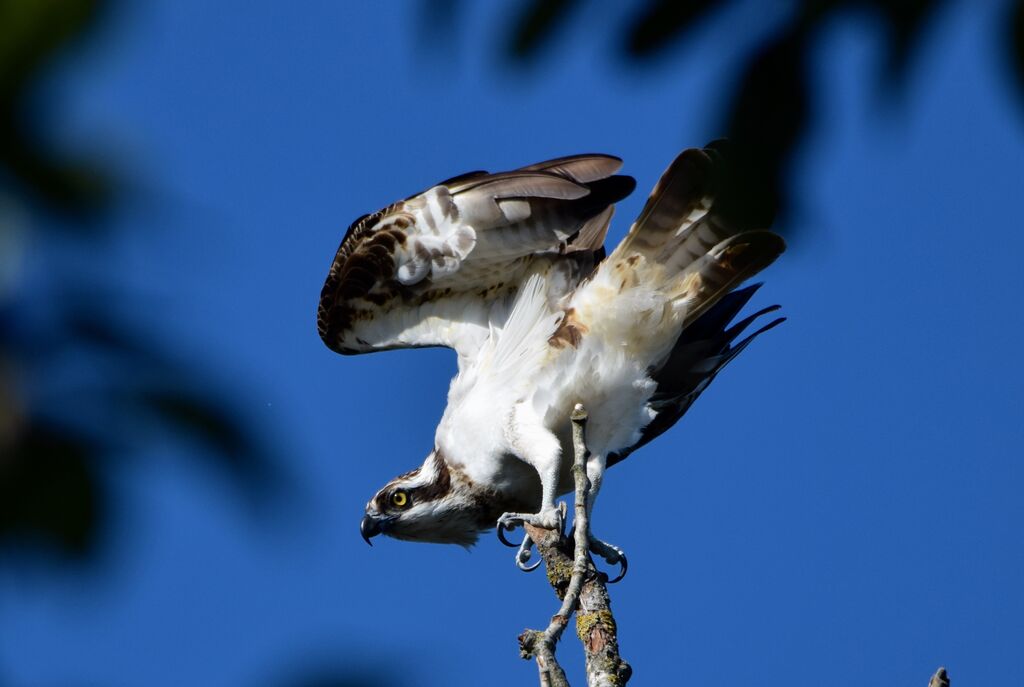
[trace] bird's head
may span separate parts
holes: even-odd
[[[449,467],[438,451],[433,451],[421,467],[395,478],[377,492],[367,505],[359,530],[367,543],[371,543],[371,537],[381,534],[404,540],[441,543],[452,543],[467,547],[475,543],[481,531],[494,525],[494,520],[469,482],[461,473]]]

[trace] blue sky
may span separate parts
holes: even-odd
[[[503,169],[573,152],[602,151],[621,156],[639,191],[620,205],[613,239],[619,237],[674,153],[720,135],[712,126],[743,52],[731,49],[731,12],[708,24],[667,60],[642,73],[608,57],[613,37],[586,20],[535,67],[519,73],[493,57],[505,3],[474,3],[457,34],[425,35],[411,4],[315,2],[299,15],[286,6],[180,1],[121,7],[98,48],[63,72],[53,88],[69,142],[111,141],[146,200],[125,206],[116,219],[126,230],[105,247],[107,267],[126,288],[146,294],[148,324],[182,344],[267,433],[289,471],[291,499],[255,517],[217,479],[177,457],[189,448],[162,446],[118,473],[117,537],[101,575],[0,571],[0,679],[6,685],[267,685],[305,664],[384,665],[397,684],[522,685],[536,679],[534,666],[517,658],[515,637],[526,626],[541,626],[557,607],[543,577],[515,571],[511,552],[486,535],[474,550],[386,541],[366,548],[356,531],[364,503],[387,479],[418,464],[429,449],[455,361],[448,351],[412,351],[342,359],[326,349],[315,334],[315,303],[334,250],[351,219],[470,168]],[[683,670],[689,685],[921,684],[943,663],[958,684],[999,684],[1018,674],[1024,635],[1024,492],[1020,294],[1024,289],[1019,201],[1024,159],[1024,117],[1007,89],[992,36],[996,4],[959,2],[941,14],[925,41],[904,96],[888,102],[874,90],[881,56],[878,28],[866,15],[839,21],[815,47],[816,124],[794,167],[797,204],[784,229],[801,238],[767,273],[756,306],[779,301],[790,319],[739,357],[675,429],[607,475],[594,528],[630,553],[630,574],[612,593],[623,649],[639,685],[665,684]],[[581,657],[570,636],[559,654],[579,684]],[[33,247],[27,264],[48,259],[45,247]]]

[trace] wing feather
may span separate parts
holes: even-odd
[[[554,160],[513,171],[494,174],[477,172],[461,175],[356,221],[345,234],[325,281],[318,309],[318,329],[325,343],[336,352],[350,354],[405,347],[449,346],[463,358],[474,355],[491,325],[503,323],[517,290],[539,261],[566,262],[564,289],[566,293],[600,261],[612,205],[628,195],[635,185],[631,177],[614,175],[622,161],[609,156],[587,155]]]
[[[521,168],[523,170],[542,170],[562,175],[581,183],[591,182],[606,178],[616,173],[622,167],[622,160],[616,157],[600,154],[583,154],[554,159]]]

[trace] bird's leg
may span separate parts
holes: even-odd
[[[520,430],[520,446],[530,448],[521,452],[526,461],[536,468],[541,481],[542,493],[540,510],[536,513],[524,513],[510,512],[502,514],[497,520],[497,533],[500,540],[509,545],[504,533],[524,524],[528,524],[545,529],[557,530],[560,534],[564,534],[565,510],[564,503],[559,507],[555,502],[561,459],[561,449],[556,437],[539,425],[532,428],[528,426]],[[516,554],[516,566],[529,571],[537,566],[526,567],[525,562],[529,560],[532,541],[526,535]]]
[[[604,559],[610,565],[620,565],[620,574],[609,581],[610,584],[620,581],[625,575],[628,567],[628,562],[622,549],[616,546],[594,537],[590,529],[592,518],[593,507],[600,489],[606,464],[606,456],[592,454],[587,463],[587,474],[590,485],[587,501],[587,519],[589,548],[592,553]]]
[[[499,533],[503,530],[512,530],[516,527],[524,524],[528,524],[545,529],[552,529],[564,534],[565,509],[555,504],[560,455],[555,455],[539,472],[542,485],[542,497],[540,510],[536,513],[526,513],[508,512],[501,515],[498,520]]]

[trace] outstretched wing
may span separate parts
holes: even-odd
[[[636,184],[631,177],[616,175],[622,160],[606,155],[580,155],[553,160],[502,173],[475,172],[458,176],[352,223],[340,245],[323,288],[318,310],[318,330],[326,345],[339,353],[352,354],[407,347],[444,346],[454,348],[461,358],[474,355],[498,315],[539,260],[565,264],[566,294],[603,257],[603,242],[614,204],[629,194]]]

